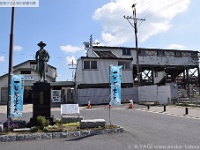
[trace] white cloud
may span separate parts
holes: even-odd
[[[0,62],[6,61],[5,60],[4,56],[0,56]]]
[[[184,1],[176,0],[151,0],[150,2],[146,0],[135,0],[134,3],[137,3],[136,7],[137,11],[137,18],[142,18],[146,19],[138,29],[138,39],[142,42],[155,35],[168,31],[172,25],[172,19],[180,13],[186,11],[189,5],[191,0],[182,0]],[[93,17],[94,20],[98,20],[102,26],[102,39],[105,44],[112,45],[119,45],[128,42],[133,41],[135,37],[134,33],[134,29],[123,16],[132,16],[133,12],[131,7],[134,0],[126,0],[126,2],[123,0],[113,0],[100,8],[99,8],[94,12]],[[140,21],[138,21],[139,26]],[[133,20],[129,20],[133,22]]]
[[[60,49],[66,53],[74,53],[78,52],[82,50],[82,48],[70,45],[65,45],[67,46],[60,46]]]
[[[68,55],[66,58],[66,63],[67,65],[72,64],[72,60],[73,60],[73,64],[76,64],[77,62],[74,56],[69,57]],[[71,65],[70,67],[72,67]]]
[[[184,49],[187,48],[183,45],[175,44],[171,44],[166,48],[171,49]]]
[[[13,49],[15,51],[20,51],[24,48],[18,45],[15,45]]]

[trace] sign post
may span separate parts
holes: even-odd
[[[121,104],[121,84],[122,70],[122,66],[113,66],[111,65],[109,69],[109,78],[110,90],[110,94],[109,111],[109,121],[111,126],[111,119],[110,108],[113,106],[120,106]]]
[[[10,116],[8,117],[13,118],[18,118],[22,117],[23,109],[23,102],[24,86],[24,76],[20,75],[12,75],[11,78],[11,93],[10,110],[9,114]]]
[[[121,82],[122,70],[122,66],[111,66],[110,71],[110,88],[111,86],[110,93],[111,93],[110,97],[111,95],[110,100],[110,104],[113,106],[120,106],[121,104]]]

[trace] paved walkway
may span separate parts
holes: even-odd
[[[150,106],[150,107],[149,111],[146,106],[146,108],[138,109],[140,110],[147,111],[155,113],[159,113],[169,115],[175,116],[186,117],[198,119],[200,119],[200,108],[198,107],[187,107],[188,109],[188,114],[186,114],[186,107],[180,106],[168,105],[170,106],[166,106],[166,110],[164,113],[164,106]]]

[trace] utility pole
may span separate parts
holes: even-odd
[[[88,54],[87,53],[89,49],[93,47],[93,44],[98,45],[101,43],[99,42],[94,42],[92,37],[92,33],[90,36],[90,40],[91,41],[82,43],[85,45],[85,49],[87,50],[86,54],[88,58]]]
[[[11,29],[10,38],[9,53],[9,67],[8,74],[9,72],[8,79],[8,92],[7,107],[7,119],[11,118],[10,117],[10,111],[11,95],[11,79],[13,72],[13,43],[14,43],[13,39],[14,35],[13,36],[14,28],[14,11],[15,7],[13,5],[12,9],[11,20]]]
[[[72,70],[72,81],[74,78],[74,70],[76,69],[76,65],[73,60],[72,58],[72,63],[67,65],[71,66],[72,67],[68,68]]]
[[[132,5],[133,13],[133,17],[129,16],[126,17],[125,15],[124,18],[128,20],[128,21],[134,29],[135,33],[135,39],[136,53],[136,64],[137,72],[138,86],[140,86],[141,82],[140,70],[139,65],[139,52],[138,45],[138,41],[137,32],[138,34],[137,20],[144,21],[146,20],[144,19],[140,19],[136,17],[136,4],[134,4]],[[134,20],[134,24],[131,23],[129,19],[133,19]]]

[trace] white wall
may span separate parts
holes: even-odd
[[[110,59],[91,59],[91,58],[87,60],[93,61],[97,61],[97,69],[95,70],[87,69],[89,70],[84,70],[83,67],[83,61],[88,59],[84,58],[83,60],[78,60],[76,72],[76,85],[83,84],[92,84],[105,83],[109,83],[109,67],[111,64],[114,65],[118,65],[118,61],[120,60]],[[132,68],[128,70],[124,69],[122,71],[122,83],[132,83],[133,81]],[[131,63],[130,61],[130,66],[132,66]]]

